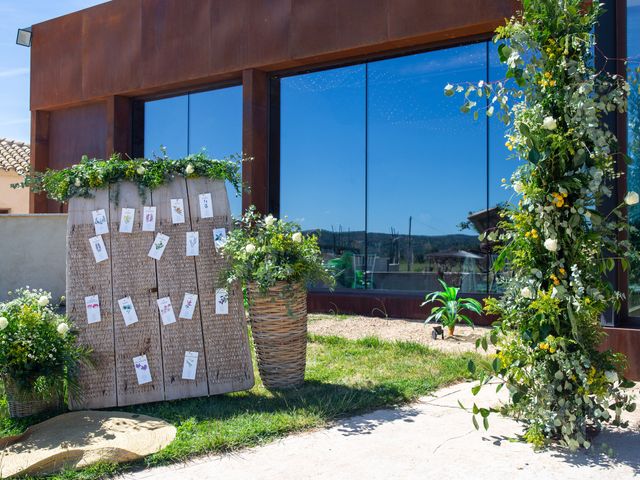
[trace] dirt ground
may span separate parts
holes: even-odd
[[[445,351],[474,351],[476,340],[488,332],[489,328],[478,326],[474,328],[466,325],[458,324],[455,329],[454,336],[450,337],[446,328],[444,341],[439,337],[435,340],[430,336],[434,325],[426,325],[420,320],[389,319],[359,316],[341,316],[317,314],[309,314],[309,320],[308,329],[310,333],[321,335],[334,335],[351,339],[358,339],[369,336],[374,336],[384,340],[397,340],[410,341],[422,344]],[[481,353],[485,352],[480,348]]]

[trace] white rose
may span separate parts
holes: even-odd
[[[552,116],[548,116],[544,118],[543,123],[543,128],[549,130],[555,130],[557,127],[557,122]]]
[[[57,332],[61,335],[65,335],[69,330],[69,326],[65,323],[60,323],[57,328]]]
[[[188,164],[186,168],[185,169],[185,173],[188,175],[192,174],[194,172],[194,168],[192,164]]]
[[[292,240],[297,243],[301,243],[302,241],[302,236],[301,232],[297,232],[292,235]]]
[[[556,252],[558,249],[558,243],[556,239],[553,239],[549,238],[544,241],[544,247],[548,250],[552,252]]]
[[[269,215],[265,217],[265,223],[267,226],[271,226],[275,223],[276,219],[272,216],[274,215],[269,214]]]
[[[611,383],[614,383],[618,381],[619,379],[617,373],[614,371],[606,371],[604,375],[605,375],[606,379]]]
[[[523,182],[519,181],[516,181],[513,185],[514,191],[519,194],[523,192],[524,190],[524,186]]]
[[[81,180],[78,178],[76,178],[74,184],[76,187],[80,187],[81,185]]]
[[[136,170],[137,174],[142,175],[144,174],[146,170],[144,166],[140,165]]]
[[[8,321],[6,317],[0,317],[0,331],[5,329],[8,325]]]
[[[639,196],[637,192],[632,191],[627,193],[624,199],[624,201],[627,205],[631,206],[632,205],[638,204],[640,200]]]
[[[253,253],[256,251],[256,246],[253,244],[247,244],[245,248],[246,253],[252,254]]]
[[[527,286],[526,286],[521,289],[520,293],[523,298],[529,299],[533,299],[533,293],[529,287]]]
[[[49,300],[48,297],[43,295],[38,300],[38,305],[42,307],[43,307],[49,304]]]

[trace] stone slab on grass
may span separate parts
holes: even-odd
[[[88,466],[98,462],[109,462],[116,463],[136,460],[158,451],[166,446],[175,438],[176,428],[167,422],[148,416],[122,412],[94,411],[79,411],[61,415],[31,427],[22,435],[4,440],[0,454],[0,478],[9,478],[13,476],[27,474],[34,475],[54,472],[66,468],[79,468]]]

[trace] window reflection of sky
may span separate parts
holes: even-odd
[[[442,94],[445,83],[475,82],[487,76],[486,44],[482,43],[374,62],[367,66],[358,65],[284,78],[281,82],[281,212],[311,228],[363,230],[364,226],[365,192],[365,167],[368,167],[368,227],[370,232],[389,232],[391,228],[407,234],[409,216],[413,217],[413,233],[428,235],[461,233],[458,225],[466,220],[468,214],[508,200],[511,194],[500,187],[500,179],[509,176],[518,163],[504,160],[508,153],[504,146],[504,127],[497,119],[473,121],[472,117],[459,112],[461,97],[447,98]],[[492,43],[490,49],[490,75],[492,80],[503,78],[504,73]],[[489,122],[491,165],[487,168],[486,143]],[[365,160],[365,136],[368,132],[368,164]]]
[[[628,0],[627,17],[627,36],[628,76],[632,89],[629,99],[628,122],[628,153],[632,161],[628,168],[628,190],[640,192],[640,75],[636,72],[640,65],[640,0]],[[635,257],[631,257],[631,267],[629,273],[629,315],[633,317],[640,317],[640,261]],[[631,224],[637,228],[640,228],[640,205],[636,205],[629,208],[629,216]],[[636,249],[640,249],[640,233],[634,232],[630,237]]]
[[[504,78],[504,69],[497,63],[496,46],[480,43],[289,77],[281,79],[281,214],[300,222],[304,229],[317,231],[327,264],[338,273],[338,287],[347,288],[430,291],[439,288],[438,277],[468,292],[485,292],[496,287],[470,215],[509,200],[512,194],[501,187],[501,177],[509,178],[517,163],[505,161],[508,153],[504,145],[504,125],[497,120],[481,116],[478,121],[460,112],[462,97],[446,98],[442,92],[447,83],[476,83],[481,79],[499,80]],[[486,213],[479,217],[486,222]]]
[[[166,98],[145,103],[145,114],[144,149],[145,157],[149,158],[162,155],[161,146],[165,147],[169,157],[178,158],[205,150],[208,155],[214,158],[222,158],[229,155],[242,153],[242,87],[238,86]],[[241,211],[241,197],[236,196],[232,186],[227,184],[232,213],[237,216]]]

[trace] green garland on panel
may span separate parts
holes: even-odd
[[[171,159],[165,156],[153,160],[142,158],[132,159],[123,157],[119,154],[112,155],[108,160],[98,159],[89,159],[86,155],[82,157],[81,162],[68,168],[59,170],[48,169],[44,172],[32,172],[26,175],[23,182],[12,185],[13,188],[30,188],[33,193],[46,193],[48,198],[61,202],[65,202],[74,197],[91,198],[94,191],[127,181],[137,184],[141,197],[145,197],[147,192],[169,182],[177,177],[192,178],[201,177],[229,181],[239,195],[242,187],[240,169],[242,157],[238,155],[233,155],[220,160],[210,158],[204,153],[198,153],[179,159]]]

